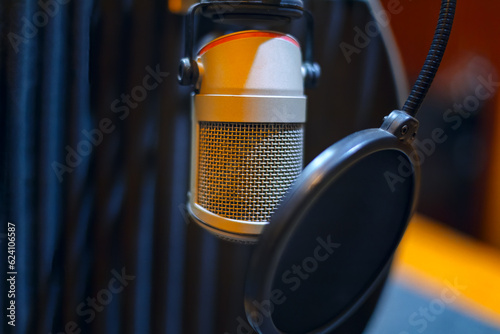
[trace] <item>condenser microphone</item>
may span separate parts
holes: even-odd
[[[304,124],[306,120],[306,98],[304,94],[304,85],[301,50],[298,42],[291,36],[275,32],[251,30],[239,32],[223,36],[208,43],[199,52],[196,60],[199,74],[192,99],[192,140],[191,179],[188,208],[190,214],[198,224],[220,237],[241,241],[249,241],[259,235],[291,185],[302,171],[303,159]]]

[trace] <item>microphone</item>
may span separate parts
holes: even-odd
[[[306,98],[304,94],[304,73],[299,43],[291,36],[279,32],[248,30],[225,35],[208,43],[199,52],[197,58],[198,75],[195,84],[196,91],[192,97],[192,138],[191,181],[187,210],[198,224],[221,238],[242,242],[253,242],[261,232],[290,186],[302,171],[303,157],[304,125],[306,120]]]

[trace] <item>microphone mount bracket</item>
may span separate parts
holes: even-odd
[[[306,20],[307,30],[304,54],[304,59],[302,67],[305,88],[312,88],[316,86],[320,76],[321,72],[319,64],[314,61],[313,53],[314,43],[314,20],[312,14],[293,2],[289,4],[284,3],[278,4],[273,4],[260,2],[240,1],[212,1],[210,2],[200,2],[190,7],[185,17],[185,39],[184,56],[180,62],[178,72],[178,80],[180,84],[185,86],[194,85],[198,82],[200,72],[196,61],[194,48],[195,36],[194,27],[196,14],[200,12],[204,15],[209,17],[213,20],[223,15],[230,18],[231,22],[238,20],[244,20],[247,22],[254,20],[258,21],[269,20],[279,20],[287,22],[292,19],[304,16]],[[221,10],[225,8],[231,8],[234,9],[223,14]]]

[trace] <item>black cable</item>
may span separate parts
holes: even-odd
[[[456,0],[442,0],[439,19],[435,32],[433,41],[425,62],[407,100],[404,105],[402,110],[412,116],[415,116],[419,109],[423,101],[439,67],[445,51],[451,31],[452,26],[455,13]]]

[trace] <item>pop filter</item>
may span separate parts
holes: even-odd
[[[417,124],[415,119],[402,112],[395,111],[386,120],[381,128],[365,130],[349,136],[328,148],[307,166],[273,216],[269,225],[261,236],[250,263],[246,284],[245,304],[248,320],[260,333],[326,333],[337,327],[357,309],[375,286],[381,273],[389,264],[403,234],[414,207],[418,185],[419,173],[417,155],[411,143]]]
[[[309,164],[290,189],[261,235],[250,260],[245,287],[245,310],[249,323],[260,333],[329,333],[337,328],[354,313],[376,286],[384,270],[388,267],[405,230],[414,208],[419,182],[419,170],[418,153],[411,144],[416,135],[418,121],[414,118],[433,80],[445,51],[454,17],[456,2],[452,0],[442,0],[440,15],[432,44],[422,70],[401,112],[396,110],[386,117],[380,129],[369,129],[351,135],[332,145]]]

